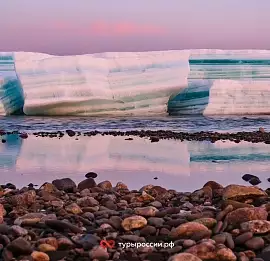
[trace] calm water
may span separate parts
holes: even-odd
[[[112,130],[121,130],[146,129],[157,130],[157,129],[187,132],[208,131],[217,131],[221,132],[226,131],[232,132],[243,131],[256,131],[260,127],[264,127],[266,131],[270,131],[270,117],[245,117],[247,118],[239,117],[220,118],[192,117],[161,117],[157,118],[153,117],[149,118],[102,118],[80,117],[35,117],[23,116],[17,117],[0,117],[0,129],[9,130],[16,130],[32,132],[33,131],[47,131],[71,129],[78,130],[94,130],[96,129],[101,131]]]
[[[244,173],[251,173],[260,177],[262,181],[261,187],[267,188],[269,184],[266,179],[270,176],[270,145],[242,142],[238,144],[227,141],[225,142],[220,141],[215,143],[205,142],[184,142],[172,140],[162,140],[157,143],[151,143],[148,139],[138,138],[128,142],[124,137],[102,136],[87,137],[81,136],[77,139],[66,136],[60,139],[56,138],[44,138],[31,135],[24,141],[16,135],[5,136],[6,143],[0,143],[0,183],[11,182],[20,186],[26,185],[31,182],[39,185],[46,181],[50,181],[56,178],[69,177],[78,182],[84,179],[85,172],[94,171],[98,173],[98,181],[109,180],[115,185],[119,180],[125,183],[132,189],[138,189],[146,184],[153,184],[184,191],[194,190],[201,187],[207,180],[215,180],[225,185],[231,183],[246,184],[241,178]],[[22,119],[20,125],[29,128],[26,121]],[[60,119],[58,125],[63,126]],[[55,128],[57,120],[53,123]],[[69,124],[73,126],[70,119]]]

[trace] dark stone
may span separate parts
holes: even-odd
[[[87,189],[92,188],[96,186],[96,183],[94,179],[92,178],[88,178],[82,181],[78,184],[78,189],[81,191],[85,189]]]
[[[48,254],[47,255],[50,257],[50,261],[56,261],[61,260],[68,256],[69,255],[69,251],[50,251],[46,253]]]
[[[85,250],[89,250],[93,248],[94,246],[98,245],[99,237],[98,239],[95,235],[89,234],[83,236],[75,243],[79,243],[84,249]]]
[[[72,137],[76,135],[76,132],[72,130],[66,130],[66,132],[68,135],[68,136]]]
[[[257,255],[257,258],[260,258],[264,261],[270,261],[270,251],[266,252],[264,252]],[[253,260],[255,260],[254,258]]]
[[[70,223],[58,220],[46,220],[45,223],[47,226],[58,231],[62,231],[69,230],[74,233],[83,233],[83,231],[78,227]]]
[[[150,137],[151,142],[153,143],[154,142],[158,142],[159,140],[159,138],[155,136],[151,136],[153,137]]]
[[[9,230],[9,226],[8,226],[5,224],[0,224],[0,234],[8,234]]]
[[[85,178],[94,178],[92,179],[97,178],[98,175],[94,172],[87,172],[89,173],[85,174]]]
[[[242,177],[243,180],[247,182],[248,182],[253,178],[259,178],[254,175],[250,174],[244,174]]]
[[[32,249],[31,244],[24,239],[20,237],[10,243],[7,247],[7,248],[14,256],[27,255],[31,254],[32,253]]]
[[[5,186],[5,188],[11,189],[14,190],[16,189],[16,186],[15,185],[11,183],[7,183]]]
[[[72,193],[73,192],[76,190],[76,185],[74,181],[69,178],[64,178],[62,179],[57,179],[52,182],[52,183],[58,190],[62,190],[63,191]]]
[[[18,136],[23,139],[27,139],[28,138],[28,134],[26,133],[22,133]]]
[[[252,178],[249,180],[249,182],[252,186],[253,185],[257,185],[261,183],[260,179],[256,177]]]

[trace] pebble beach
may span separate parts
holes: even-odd
[[[31,184],[22,188],[17,188],[12,184],[1,185],[0,196],[0,242],[1,260],[31,260],[36,261],[77,260],[101,260],[184,261],[188,260],[192,261],[209,260],[221,261],[252,260],[256,261],[269,260],[270,254],[270,223],[269,219],[270,203],[269,190],[265,191],[255,186],[230,185],[225,187],[214,181],[209,181],[196,191],[190,192],[178,192],[174,190],[168,190],[160,186],[148,185],[144,186],[138,190],[129,190],[127,186],[120,182],[113,184],[108,180],[97,184],[95,180],[97,173],[91,172],[86,174],[84,179],[78,184],[69,178],[57,179],[44,184],[38,188]]]

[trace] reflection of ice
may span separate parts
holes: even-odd
[[[21,147],[23,142],[22,139],[19,139],[18,135],[14,135],[6,135],[2,136],[2,140],[3,140],[7,141],[4,143],[0,143],[0,168],[2,169],[11,168],[15,166],[17,161],[17,159],[20,155],[20,153]]]
[[[98,181],[108,179],[114,184],[119,181],[126,183],[131,188],[137,188],[150,183],[174,189],[187,191],[199,188],[203,183],[209,180],[215,180],[223,184],[234,183],[243,183],[241,176],[245,173],[251,173],[257,175],[263,180],[269,177],[270,169],[270,145],[242,142],[238,144],[229,141],[212,143],[207,141],[201,142],[183,142],[171,140],[162,140],[153,144],[149,140],[137,138],[129,142],[123,137],[104,136],[86,137],[81,136],[77,139],[66,137],[60,139],[54,138],[44,138],[31,136],[23,142],[16,135],[6,136],[7,142],[0,145],[0,161],[1,183],[10,182],[21,185],[32,182],[37,184],[60,177],[70,177],[77,182],[82,180],[86,172],[93,171],[98,172]],[[159,180],[152,180],[156,175]]]
[[[190,153],[191,157],[191,162],[202,161],[221,160],[225,160],[230,161],[228,160],[249,161],[261,161],[270,160],[270,146],[266,144],[262,143],[252,143],[243,141],[239,143],[236,143],[227,141],[225,142],[219,141],[212,143],[208,141],[202,142],[192,142],[188,143],[188,149]]]
[[[189,156],[186,145],[183,143],[176,146],[172,146],[173,141],[162,141],[158,143],[150,143],[150,141],[139,139],[135,141],[126,141],[124,137],[102,136],[94,137],[82,137],[77,140],[68,138],[68,139],[63,138],[58,140],[43,138],[29,138],[22,148],[21,156],[17,163],[17,167],[20,171],[31,170],[31,168],[41,168],[44,170],[50,170],[69,171],[83,172],[95,169],[97,171],[101,170],[136,171],[140,170],[148,172],[157,171],[161,171],[168,174],[179,175],[189,175]]]

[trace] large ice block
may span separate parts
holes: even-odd
[[[167,103],[171,95],[174,95],[187,86],[187,78],[189,70],[189,65],[188,61],[189,55],[189,51],[167,51],[165,52],[123,53],[108,53],[88,55],[72,56],[51,56],[43,54],[35,54],[15,53],[16,71],[23,86],[25,95],[25,101],[24,112],[28,115],[125,115],[133,115],[166,114],[167,110]]]
[[[168,110],[171,115],[195,114],[214,115],[243,115],[270,114],[270,51],[248,51],[241,50],[237,51],[201,50],[191,51],[190,62],[190,70],[188,78],[188,87],[180,92],[175,98],[170,100],[168,104]]]

